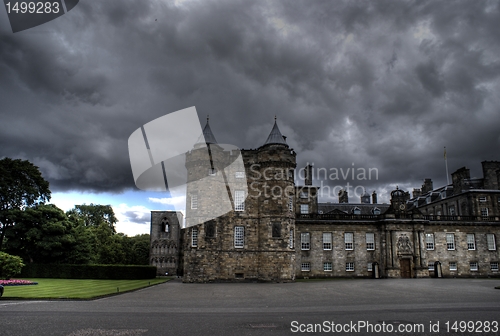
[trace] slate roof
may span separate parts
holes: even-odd
[[[279,129],[275,117],[275,122],[270,134],[269,135],[264,145],[275,144],[280,144],[287,145],[287,144],[281,133]]]
[[[318,212],[325,214],[329,213],[332,214],[353,214],[355,208],[359,209],[361,215],[373,215],[373,211],[375,208],[379,209],[381,214],[382,214],[389,208],[390,204],[380,204],[358,203],[318,203]]]
[[[207,116],[207,122],[203,130],[202,136],[201,134],[196,143],[203,143],[203,137],[206,144],[217,144],[217,141],[214,136],[209,125],[209,119]]]

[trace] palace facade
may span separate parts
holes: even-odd
[[[306,167],[305,186],[295,185],[296,153],[289,147],[276,122],[264,144],[257,149],[233,150],[218,144],[207,121],[202,138],[192,151],[186,153],[186,166],[188,174],[185,223],[182,229],[182,213],[167,211],[153,211],[151,219],[151,264],[158,267],[158,274],[178,274],[185,282],[251,281],[291,282],[298,278],[355,277],[377,278],[464,277],[500,277],[499,268],[500,255],[497,245],[500,232],[500,161],[483,161],[483,178],[471,180],[468,168],[461,168],[452,174],[452,184],[434,190],[430,179],[425,179],[422,188],[413,190],[413,195],[400,189],[392,190],[390,204],[378,204],[376,193],[363,195],[358,204],[349,203],[346,192],[339,193],[339,203],[318,203],[318,188],[312,185],[311,166]],[[243,164],[237,164],[236,157],[241,157]]]

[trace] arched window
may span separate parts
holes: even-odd
[[[168,219],[165,217],[164,217],[161,222],[161,230],[162,232],[166,232],[166,233],[170,232],[170,227]]]

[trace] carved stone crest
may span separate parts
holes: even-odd
[[[397,246],[399,255],[400,254],[412,254],[412,245],[410,239],[406,234],[402,234],[398,239]]]

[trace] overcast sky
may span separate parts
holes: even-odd
[[[148,232],[149,211],[175,201],[136,191],[131,171],[127,145],[128,136],[143,124],[169,113],[195,105],[203,127],[208,114],[213,132],[218,141],[244,148],[257,148],[264,143],[277,115],[279,128],[296,152],[299,168],[310,162],[318,168],[377,168],[378,179],[350,182],[378,192],[382,201],[388,201],[387,193],[397,186],[409,191],[421,185],[424,178],[433,178],[435,188],[447,184],[443,151],[446,145],[450,173],[463,166],[470,168],[472,176],[482,177],[480,161],[500,159],[500,6],[498,1],[255,1],[145,1],[133,0],[82,1],[67,14],[46,24],[14,34],[10,31],[5,10],[0,9],[0,156],[27,159],[39,166],[53,193],[67,202],[112,203],[122,222],[140,223],[140,231]],[[323,182],[331,185],[344,185],[347,180]]]

